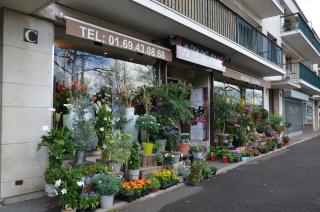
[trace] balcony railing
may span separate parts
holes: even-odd
[[[302,32],[310,42],[316,48],[319,53],[320,51],[320,43],[316,36],[312,30],[306,22],[299,13],[294,13],[296,14],[292,14],[284,16],[280,19],[282,19],[282,31],[284,32],[288,32],[294,30],[301,30]]]
[[[161,3],[192,19],[200,24],[209,28],[246,48],[254,53],[279,66],[282,67],[282,59],[283,53],[282,48],[278,46],[275,42],[270,39],[232,10],[218,0],[156,0]]]
[[[299,64],[299,75],[300,79],[305,81],[316,87],[320,89],[320,80],[319,76],[317,76],[314,72],[304,65],[300,63]]]

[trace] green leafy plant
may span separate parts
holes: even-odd
[[[177,169],[178,175],[182,176],[183,179],[187,179],[191,173],[191,166],[187,164],[181,164]]]
[[[198,152],[196,153],[200,152],[204,152],[205,150],[204,146],[196,144],[192,146],[191,147],[191,151],[194,152]]]
[[[159,152],[161,147],[161,142],[158,140],[156,140],[153,147],[156,152]]]
[[[96,116],[95,123],[95,132],[98,138],[98,146],[100,149],[105,141],[105,139],[107,134],[111,134],[113,129],[113,123],[115,120],[115,116],[112,112],[111,108],[107,105],[105,104],[101,104],[101,102],[96,102],[98,103],[95,103]]]
[[[139,169],[140,167],[140,159],[139,152],[140,146],[138,142],[136,141],[134,142],[133,143],[131,147],[131,153],[128,164],[128,169],[135,170]]]
[[[88,110],[87,108],[90,106],[89,101],[86,96],[81,95],[73,100],[74,110],[75,115],[73,119],[73,130],[75,139],[74,140],[76,145],[76,149],[79,151],[84,151],[89,145],[95,137],[94,122],[91,120],[86,120],[85,115]]]
[[[103,163],[87,163],[89,164],[85,164],[80,167],[82,171],[83,175],[88,176],[93,176],[95,174],[109,174],[111,171],[108,165]]]
[[[102,158],[105,162],[109,161],[122,164],[126,164],[128,161],[130,157],[131,153],[131,144],[130,139],[131,141],[131,137],[129,134],[120,132],[121,131],[117,131],[112,134],[113,135],[109,135],[106,139],[106,143],[104,145],[103,143]]]
[[[102,196],[111,195],[116,195],[119,191],[121,187],[121,180],[113,175],[99,174],[100,175],[95,175],[93,178],[94,187],[97,192]]]
[[[167,153],[165,153],[164,156],[164,162],[165,164],[169,164],[173,163],[174,159],[174,154],[171,152]]]
[[[212,176],[212,170],[208,163],[206,162],[204,163],[203,164],[202,173],[204,178],[207,179],[211,178]]]
[[[153,138],[154,140],[155,135],[158,133],[160,124],[157,123],[157,121],[156,117],[153,116],[148,114],[144,114],[146,115],[141,116],[136,120],[135,127],[139,130],[145,130],[148,134],[148,139],[149,141],[149,136],[150,134]]]
[[[90,209],[88,208],[95,209],[99,204],[99,195],[93,192],[89,192],[91,193],[82,193],[79,198],[79,206],[77,206],[81,209]]]
[[[157,178],[153,176],[153,177],[150,178],[151,184],[150,183],[150,188],[160,188],[161,186],[160,182]]]
[[[155,156],[155,160],[158,165],[162,165],[164,162],[164,155],[161,153],[160,153]]]
[[[267,149],[270,151],[274,150],[277,146],[277,142],[273,141],[267,141],[265,145],[266,145]]]
[[[56,180],[61,179],[62,175],[62,171],[60,167],[58,168],[53,167],[49,166],[47,166],[44,174],[46,183],[52,185],[54,185],[56,181]]]

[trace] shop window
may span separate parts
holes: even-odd
[[[262,90],[248,89],[247,87],[246,92],[246,101],[247,105],[249,105],[262,106],[263,104],[263,95]]]
[[[153,66],[149,66],[137,64],[130,62],[114,59],[81,51],[69,49],[56,48],[54,54],[54,80],[55,84],[54,91],[54,107],[59,112],[68,113],[65,104],[70,103],[70,88],[74,85],[81,86],[93,101],[99,98],[107,103],[114,111],[120,113],[124,106],[119,105],[116,95],[116,90],[121,86],[129,90],[133,90],[144,85],[151,86],[155,79],[155,71]],[[144,115],[144,111],[139,111],[139,105],[137,104],[136,112]]]

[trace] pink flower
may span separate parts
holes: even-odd
[[[240,128],[240,125],[238,124],[234,124],[235,129],[236,128]]]

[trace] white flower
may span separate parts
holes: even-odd
[[[67,192],[67,191],[64,187],[61,191],[62,194],[66,194]]]
[[[247,130],[250,131],[250,127],[248,126],[247,125]]]
[[[174,155],[171,155],[172,158],[174,158]]]
[[[97,182],[100,184],[103,182],[101,181]]]
[[[84,182],[82,181],[78,181],[77,184],[79,187],[83,187],[84,186]]]
[[[58,195],[58,193],[56,189],[54,189],[54,192],[57,197]]]
[[[102,132],[105,130],[102,126],[99,130]]]
[[[106,111],[109,112],[111,112],[112,111],[110,107],[106,105],[105,108],[106,106]]]
[[[105,149],[107,148],[107,145],[105,144],[103,144],[102,148]]]
[[[88,112],[90,111],[87,109],[82,110],[87,113]]]
[[[109,119],[106,117],[105,116],[104,121],[107,121]]]
[[[54,112],[57,110],[54,108],[49,108],[49,111]]]
[[[60,179],[55,182],[55,186],[56,188],[60,187],[61,183],[61,179]]]

